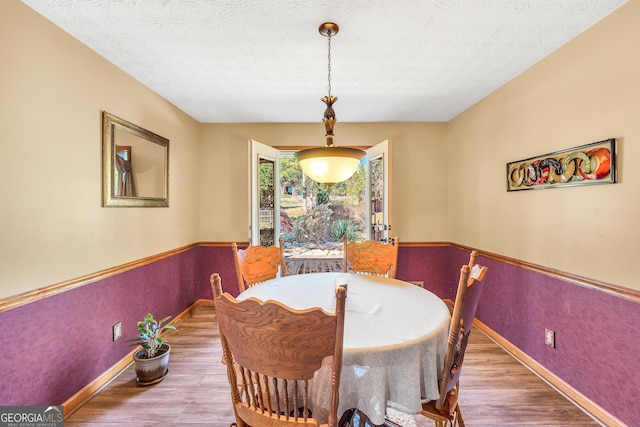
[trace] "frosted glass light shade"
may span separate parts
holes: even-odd
[[[315,148],[298,151],[295,156],[300,166],[306,175],[316,182],[328,184],[333,184],[344,181],[351,177],[357,170],[361,160],[365,153],[364,151],[352,148],[331,146],[324,146],[326,147]]]

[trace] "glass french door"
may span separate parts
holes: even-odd
[[[277,245],[280,234],[280,150],[253,140],[249,140],[250,166],[250,212],[249,242],[254,245],[258,244],[266,246]],[[391,237],[391,175],[390,171],[391,159],[391,140],[386,140],[366,150],[366,214],[366,239],[387,242]]]
[[[367,209],[366,213],[367,223],[368,239],[374,241],[388,242],[393,239],[391,231],[391,179],[390,175],[391,155],[391,140],[386,140],[366,150],[366,167]]]
[[[249,241],[251,245],[273,246],[278,244],[278,240],[280,236],[280,171],[279,150],[254,140],[249,140],[250,166],[250,207],[251,211],[250,218],[250,230]]]

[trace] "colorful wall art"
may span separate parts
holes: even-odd
[[[506,167],[507,173],[507,191],[512,191],[596,184],[611,184],[616,182],[616,169],[615,164],[616,140],[612,138],[598,142],[518,161],[507,163]]]

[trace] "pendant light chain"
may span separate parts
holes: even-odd
[[[345,181],[357,171],[365,152],[356,148],[344,147],[336,147],[333,143],[334,136],[333,129],[337,119],[332,105],[339,99],[331,95],[331,38],[339,32],[339,26],[332,22],[325,22],[318,28],[320,35],[328,37],[328,81],[328,95],[320,99],[327,105],[323,117],[326,143],[324,147],[306,149],[298,151],[294,154],[304,174],[316,182],[327,184],[329,187],[336,183]]]
[[[328,95],[330,99],[331,97],[331,39],[332,33],[330,30],[328,33]]]

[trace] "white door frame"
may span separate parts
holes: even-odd
[[[249,204],[250,213],[249,236],[249,245],[260,245],[260,239],[259,219],[260,211],[259,188],[259,168],[261,159],[269,160],[274,162],[274,181],[273,185],[274,193],[274,245],[278,245],[280,233],[280,150],[254,140],[250,138],[249,143],[249,154],[250,158],[249,165],[249,195],[250,199]]]
[[[373,226],[377,227],[382,231],[383,241],[388,241],[393,235],[391,231],[392,218],[391,213],[391,151],[391,140],[387,139],[366,150],[366,201],[366,223],[367,230],[366,235],[369,240],[373,240]],[[382,159],[383,171],[383,219],[382,224],[372,224],[371,181],[371,162],[378,159]]]

